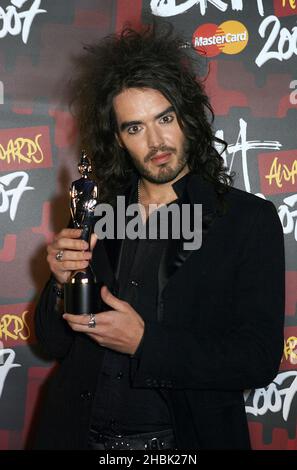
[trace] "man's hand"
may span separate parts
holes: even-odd
[[[72,272],[77,270],[84,269],[87,267],[92,256],[91,252],[89,251],[88,243],[79,239],[82,231],[81,229],[63,229],[55,238],[53,242],[47,248],[48,253],[47,258],[50,268],[57,281],[61,284],[68,282]],[[91,250],[92,250],[97,240],[96,234],[92,234],[91,243]],[[62,252],[62,257],[61,261],[56,260],[56,256],[59,251]]]
[[[63,317],[74,331],[83,332],[87,334],[98,343],[102,346],[109,348],[122,353],[134,354],[140,342],[144,332],[144,321],[128,302],[120,300],[111,293],[106,286],[102,286],[101,292],[102,300],[114,310],[97,313],[95,316],[96,326],[93,328],[88,327],[89,315],[78,315],[64,314]]]

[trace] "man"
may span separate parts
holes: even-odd
[[[202,204],[202,247],[186,251],[182,242],[171,237],[151,239],[92,239],[91,247],[79,239],[80,231],[68,228],[61,231],[48,248],[48,260],[52,276],[41,297],[36,313],[36,334],[50,355],[60,361],[60,367],[51,384],[38,433],[38,448],[57,449],[248,449],[250,445],[243,396],[244,389],[268,386],[277,373],[283,346],[284,280],[284,261],[282,228],[272,203],[231,187],[231,180],[214,146],[215,138],[207,116],[213,113],[202,86],[197,80],[182,43],[169,32],[163,35],[149,29],[141,33],[126,29],[120,36],[112,36],[89,48],[81,63],[80,74],[73,83],[73,100],[77,114],[83,147],[92,158],[101,201],[115,205],[116,197],[125,194],[126,205],[137,202],[145,206],[144,225],[153,216],[149,204],[160,204],[160,211],[176,203],[181,209],[183,204]],[[63,314],[62,287],[74,270],[86,268],[91,258],[97,277],[105,283],[100,293],[107,307],[90,321],[87,315]]]

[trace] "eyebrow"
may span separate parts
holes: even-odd
[[[120,126],[120,130],[121,132],[128,128],[129,127],[135,125],[143,124],[143,121],[137,120],[139,121],[134,120],[136,121],[126,121],[122,122]],[[155,116],[154,119],[156,120],[171,112],[173,112],[175,111],[173,106],[170,106],[163,111]]]

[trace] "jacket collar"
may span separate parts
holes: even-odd
[[[177,196],[183,203],[198,204],[202,204],[202,227],[203,243],[204,243],[209,230],[218,212],[218,199],[213,185],[197,174],[188,173],[175,182],[172,186]],[[169,240],[163,253],[160,263],[158,276],[159,296],[160,297],[169,280],[174,274],[185,262],[192,254],[194,250],[184,250],[184,241],[182,238],[177,240]],[[117,284],[116,279],[118,272],[123,245],[122,240],[109,240],[105,239],[104,243],[115,277],[115,285]],[[125,194],[128,205],[136,189],[139,176],[135,172],[131,176]],[[114,290],[116,296],[116,287]]]
[[[212,184],[203,179],[200,175],[189,173],[173,184],[173,188],[178,196],[181,198],[182,203],[198,204],[202,204],[202,232],[203,244],[205,242],[208,232],[218,213],[218,199],[214,188]],[[183,265],[186,261],[196,250],[184,250],[184,238],[174,240],[169,240],[163,253],[160,261],[158,277],[158,284],[159,288],[158,297],[158,320],[161,321],[162,317],[162,312],[159,307],[162,306],[162,294],[170,279]],[[194,221],[192,221],[190,226],[194,226]]]
[[[186,197],[189,202],[203,205],[203,213],[205,214],[216,211],[218,202],[216,193],[214,188],[212,184],[204,179],[199,174],[195,174],[190,172],[185,175],[174,183],[172,186],[178,197],[182,197],[186,192]]]
[[[203,210],[204,214],[216,211],[218,202],[216,193],[213,185],[198,174],[189,172],[172,184],[172,186],[178,198],[181,198],[185,193],[190,203],[197,203],[203,204]],[[139,176],[137,173],[133,172],[130,176],[125,195],[130,198],[138,182]]]

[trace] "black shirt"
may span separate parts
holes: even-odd
[[[169,411],[166,402],[158,389],[134,388],[131,383],[130,376],[130,363],[131,359],[129,355],[107,349],[105,355],[102,374],[95,398],[92,416],[92,423],[101,433],[130,434],[162,430],[172,427]],[[139,314],[145,321],[156,321],[158,284],[158,274],[159,264],[164,247],[168,241],[160,238],[154,239],[145,238],[132,240],[125,237],[122,247],[118,279],[119,291],[118,297],[128,302]],[[134,188],[130,202],[136,202],[137,198],[136,186]]]

